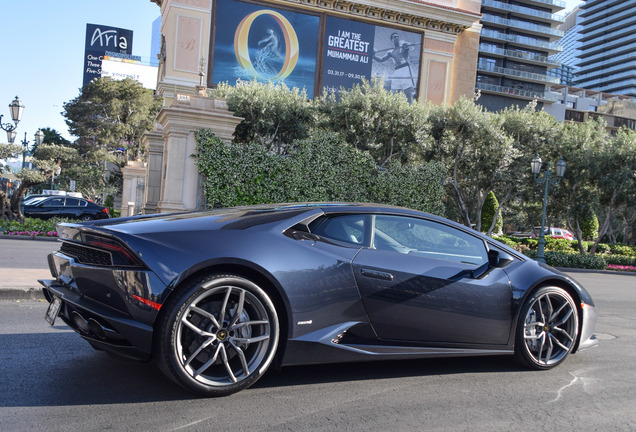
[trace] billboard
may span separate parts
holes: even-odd
[[[116,80],[122,80],[127,78],[135,80],[142,84],[144,88],[156,90],[158,68],[153,66],[143,65],[139,62],[106,55],[102,61],[101,74],[102,77],[109,77]]]
[[[362,79],[370,80],[375,77],[384,78],[386,88],[392,91],[404,93],[410,101],[416,96],[419,77],[421,45],[421,34],[328,16],[326,20],[326,27],[323,60],[322,87],[330,92],[338,92],[341,88],[348,89],[354,85],[361,83]]]
[[[290,87],[306,88],[309,98],[313,97],[314,90],[322,89],[335,93],[375,77],[384,78],[386,88],[396,92],[403,92],[410,101],[417,95],[421,57],[422,34],[393,28],[326,15],[313,15],[298,11],[274,8],[264,4],[246,3],[239,0],[216,1],[216,21],[214,37],[214,55],[211,84],[225,82],[233,84],[240,80],[256,80],[264,82],[283,82]]]
[[[124,29],[101,25],[87,24],[86,31],[83,79],[83,85],[87,84],[94,78],[101,77],[102,61],[106,51],[108,51],[125,54],[132,54],[133,35],[133,31]]]
[[[306,88],[309,97],[313,97],[315,81],[320,18],[317,16],[232,0],[217,1],[212,84],[224,82],[235,83],[239,80],[256,80],[264,82],[284,82],[288,87]]]

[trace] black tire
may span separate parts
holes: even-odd
[[[157,343],[157,362],[165,374],[183,387],[203,396],[226,396],[251,386],[265,373],[275,355],[280,333],[277,313],[272,301],[264,290],[249,280],[236,275],[221,275],[217,274],[204,277],[193,282],[166,305],[167,309],[159,324]]]
[[[90,215],[81,215],[79,219],[81,220],[79,221],[92,221],[93,219],[94,218]]]
[[[551,286],[538,288],[525,302],[520,312],[516,335],[515,354],[518,361],[523,365],[533,369],[545,370],[555,367],[564,361],[574,347],[578,336],[579,320],[578,309],[570,294],[562,288]]]

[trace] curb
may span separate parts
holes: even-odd
[[[17,235],[14,235],[0,234],[0,239],[21,240],[25,240],[48,241],[58,241],[58,237],[40,236]]]
[[[607,270],[597,269],[585,269],[573,268],[553,267],[561,272],[568,273],[593,273],[604,274],[619,275],[636,276],[636,272],[620,271]]]
[[[0,301],[11,300],[9,301],[22,300],[45,300],[45,298],[41,288],[0,288]]]

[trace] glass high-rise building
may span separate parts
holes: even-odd
[[[477,102],[493,112],[513,105],[524,106],[535,98],[540,106],[551,101],[550,96],[545,90],[547,85],[561,83],[558,77],[548,75],[548,70],[559,66],[560,62],[550,57],[562,50],[558,42],[564,34],[563,30],[556,28],[566,20],[559,12],[565,9],[565,2],[558,0],[483,0],[481,9],[483,17],[481,22],[483,26],[480,36],[476,89],[482,93]]]
[[[579,31],[580,27],[577,23],[577,16],[580,9],[577,7],[566,15],[565,22],[557,28],[564,31],[564,37],[558,42],[562,47],[562,51],[551,57],[562,64],[559,67],[549,70],[548,74],[559,78],[562,85],[573,86],[574,75],[577,71],[579,48]]]
[[[636,0],[587,0],[579,6],[579,32],[580,52],[578,56],[578,69],[575,74],[574,85],[578,87],[603,92],[636,97]]]

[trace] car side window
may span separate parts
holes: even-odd
[[[365,215],[340,215],[322,218],[312,222],[309,226],[311,233],[327,238],[353,244],[361,245],[365,244]]]
[[[79,199],[75,198],[66,198],[66,202],[65,206],[68,207],[76,207],[80,205],[79,203],[80,203]]]
[[[64,198],[53,198],[48,200],[43,203],[43,207],[57,207],[64,206]]]
[[[374,217],[373,230],[373,248],[380,250],[390,250],[401,253],[479,266],[488,262],[488,258],[486,246],[482,240],[456,228],[440,223],[428,220],[409,217],[389,215],[378,215]]]

